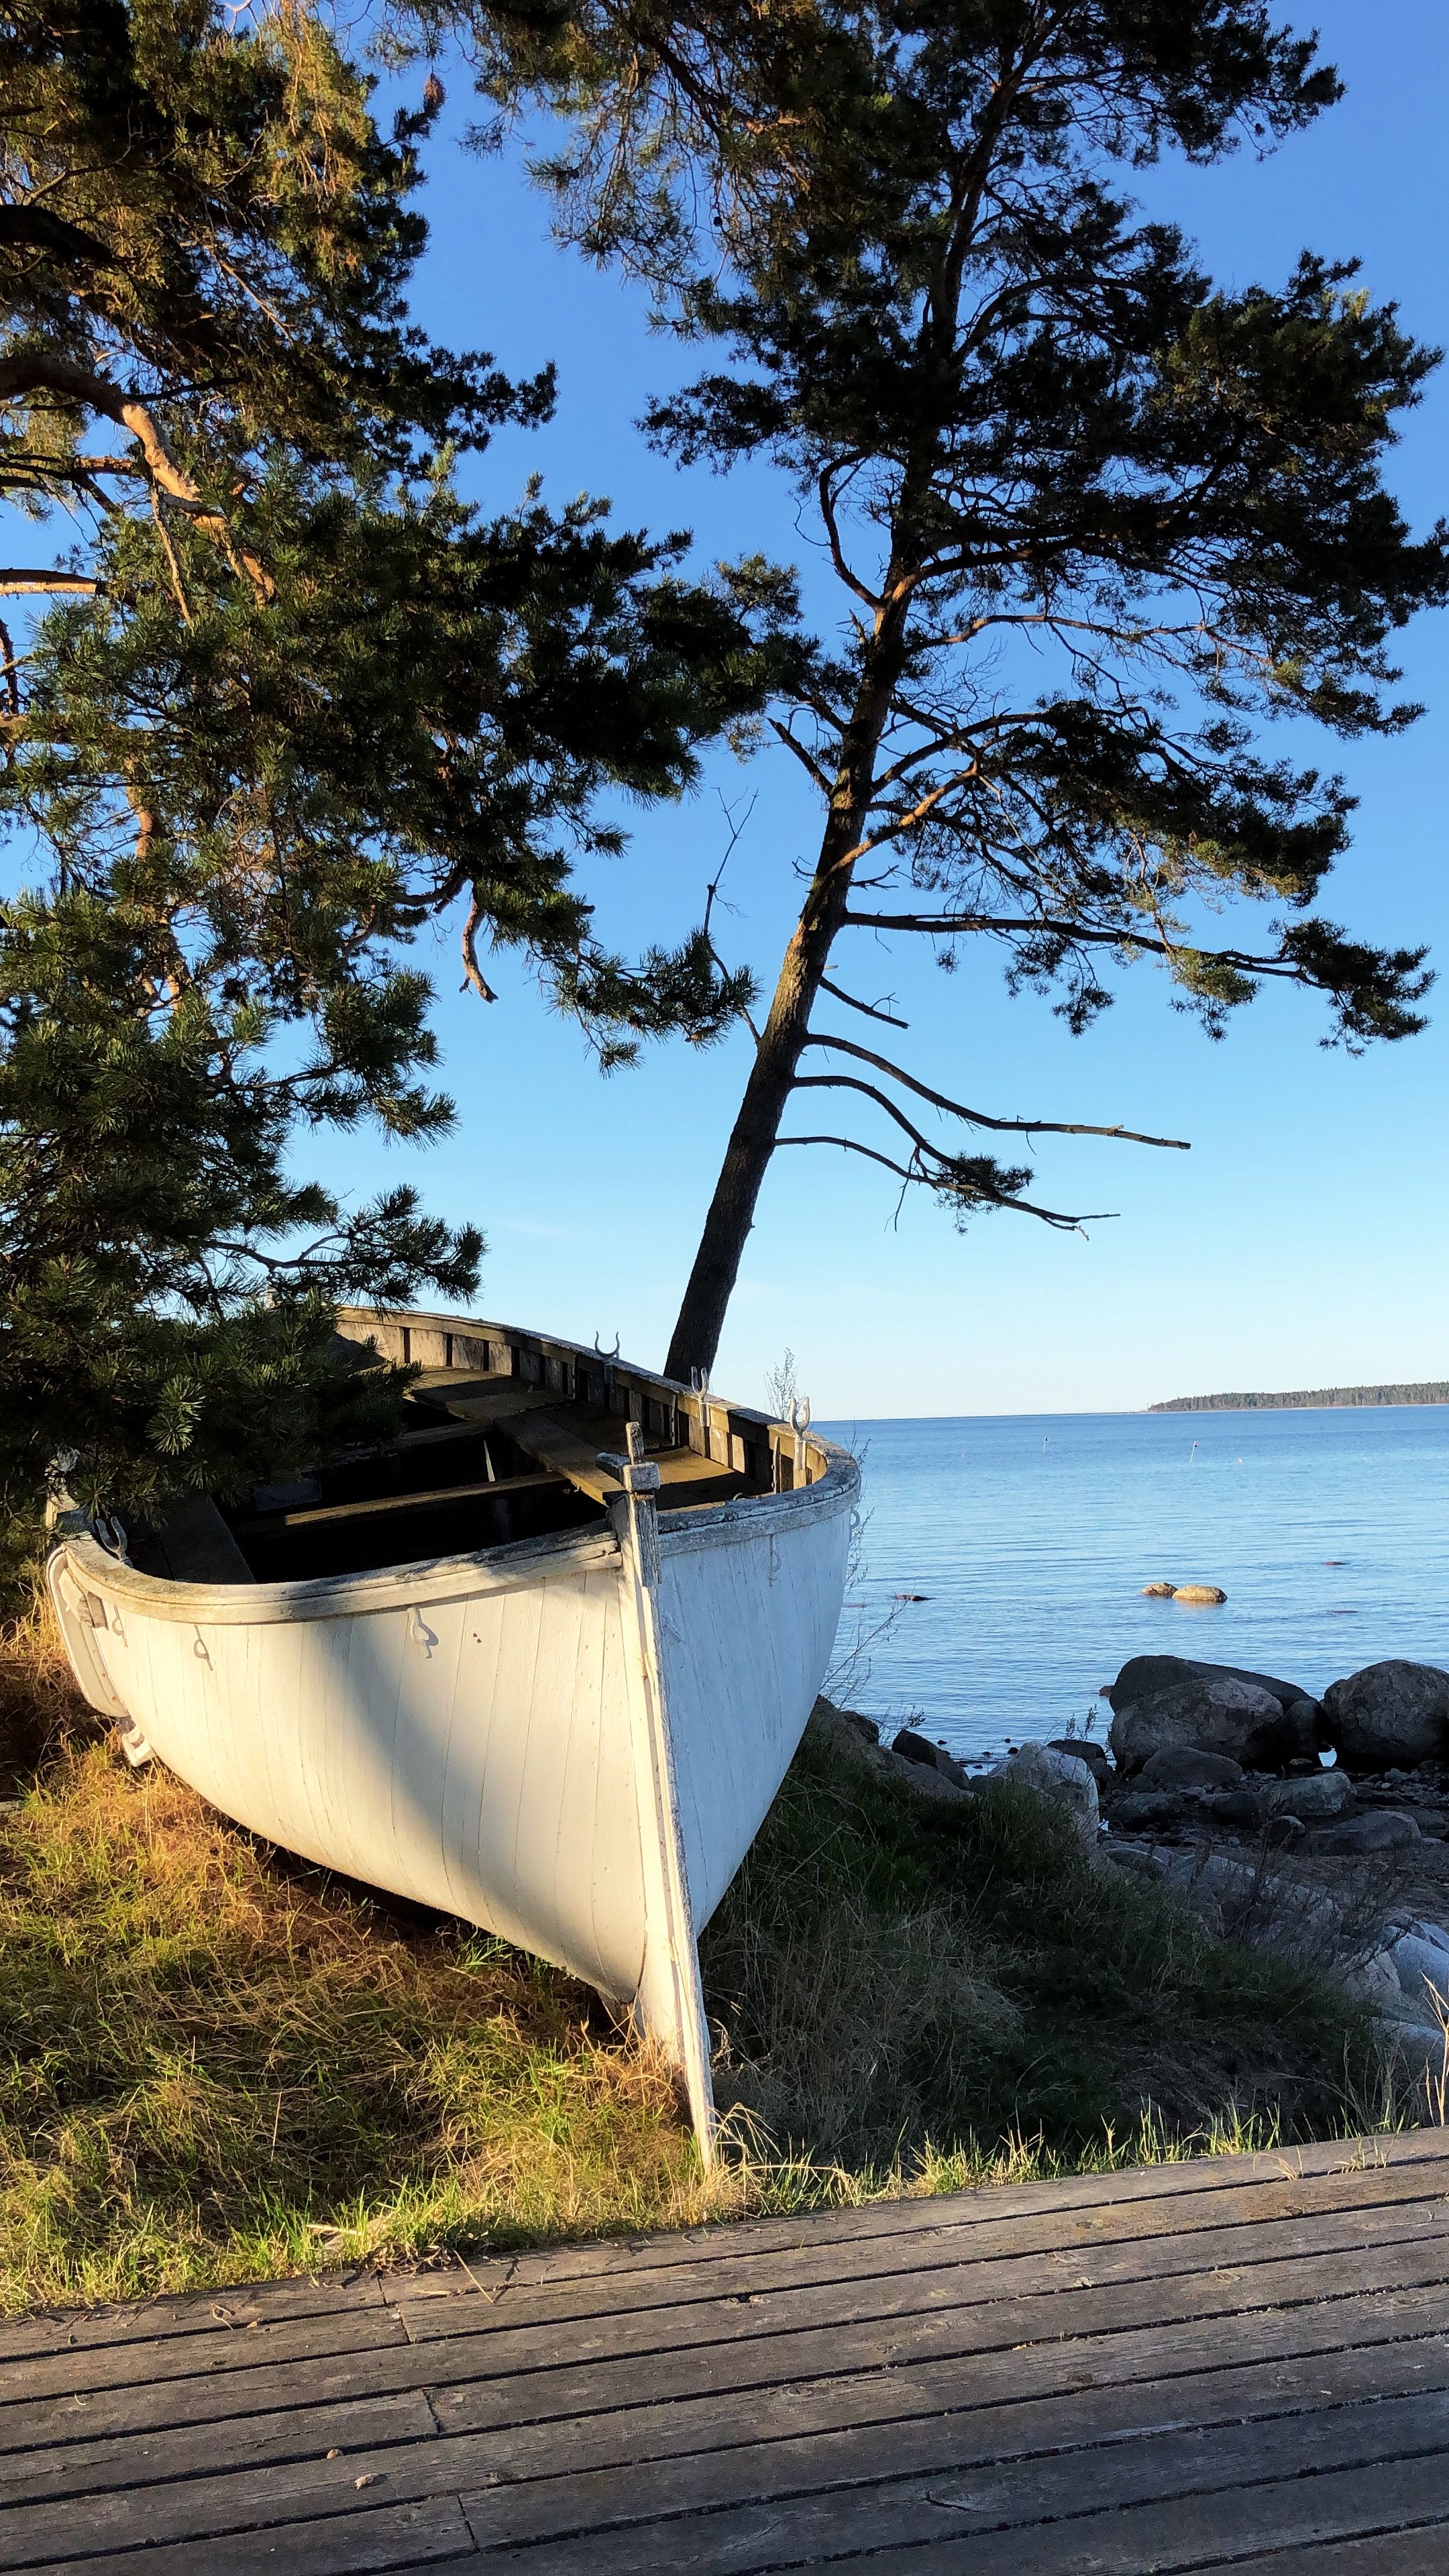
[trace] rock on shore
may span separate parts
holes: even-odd
[[[1138,1773],[1153,1756],[1172,1750],[1211,1753],[1250,1768],[1280,1769],[1290,1760],[1316,1752],[1320,1705],[1297,1685],[1245,1670],[1169,1656],[1143,1656],[1130,1659],[1107,1694],[1113,1713],[1110,1740],[1113,1757],[1124,1775]]]
[[[1370,1666],[1328,1687],[1323,1702],[1326,1736],[1350,1769],[1374,1771],[1442,1758],[1449,1749],[1449,1674],[1438,1668],[1392,1658]]]

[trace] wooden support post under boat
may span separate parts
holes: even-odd
[[[634,2014],[641,2027],[660,2042],[684,2076],[702,2164],[707,2170],[713,2161],[715,2120],[708,2034],[680,1824],[659,1606],[658,1466],[645,1462],[642,1427],[631,1421],[626,1430],[627,1457],[601,1452],[598,1463],[619,1479],[624,1492],[609,1505],[623,1560],[626,1652],[644,1890],[645,1944]]]

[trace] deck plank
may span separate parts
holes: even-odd
[[[905,2493],[909,2479],[970,2471],[975,2494],[985,2471],[997,2471],[1009,2496],[1030,2479],[1039,2491],[1054,2481],[1068,2505],[1081,2495],[1084,2474],[1126,2476],[1122,2463],[1136,2446],[1136,2476],[1163,2475],[1178,2455],[1215,2479],[1224,2461],[1246,2457],[1247,2426],[1268,2426],[1290,2462],[1306,2468],[1316,2447],[1335,2465],[1353,2454],[1325,2424],[1351,2423],[1354,2408],[1385,2409],[1362,2457],[1376,2457],[1395,2398],[1432,2407],[1437,2442],[1449,2431],[1449,2341],[1431,2362],[1413,2357],[1416,2347],[1320,2356],[1287,2371],[1273,2364],[1189,2376],[1166,2394],[1150,2382],[1061,2397],[1036,2405],[969,2406],[925,2418],[849,2427],[812,2436],[744,2440],[724,2449],[653,2461],[635,2454],[592,2472],[538,2443],[526,2468],[516,2447],[494,2455],[500,2483],[463,2498],[481,2545],[549,2538],[581,2529],[594,2533],[659,2517],[849,2490]]]
[[[261,2318],[249,2323],[86,2348],[82,2346],[0,2365],[0,2411],[7,2402],[51,2396],[73,2397],[96,2390],[172,2376],[251,2370],[265,2357],[272,2362],[359,2351],[407,2340],[406,2329],[394,2311],[371,2305],[297,2318]]]
[[[759,2298],[770,2292],[856,2284],[1015,2257],[1094,2254],[1099,2247],[1141,2248],[1143,2269],[1156,2269],[1158,2259],[1146,2250],[1157,2240],[1181,2242],[1186,2256],[1211,2235],[1226,2245],[1230,2229],[1247,2245],[1250,2230],[1270,2222],[1297,2222],[1342,2213],[1354,2216],[1422,2205],[1449,2215],[1449,2176],[1431,2187],[1414,2168],[1392,2167],[1372,2176],[1332,2176],[1259,2184],[1181,2208],[1165,2200],[1082,2211],[1046,2212],[1022,2222],[1008,2217],[970,2227],[947,2227],[894,2237],[733,2257],[725,2247],[709,2265],[663,2267],[535,2286],[507,2282],[482,2293],[461,2274],[449,2299],[429,2297],[415,2303],[403,2289],[394,2300],[416,2339],[646,2312],[658,2313],[699,2300]]]
[[[461,2565],[478,2576],[479,2564],[460,2503],[452,2496],[382,2507],[366,2517],[296,2523],[256,2533],[236,2533],[209,2539],[202,2554],[193,2540],[148,2548],[139,2560],[133,2549],[87,2557],[54,2559],[37,2567],[34,2576],[61,2576],[61,2571],[82,2565],[88,2576],[371,2576],[371,2572],[429,2566],[443,2576]]]
[[[1360,2141],[1339,2141],[972,2190],[859,2204],[796,2216],[706,2224],[686,2231],[589,2241],[514,2255],[469,2257],[469,2274],[487,2294],[510,2284],[532,2286],[646,2269],[650,2272],[717,2259],[903,2236],[1000,2220],[1025,2221],[1063,2211],[1105,2210],[1159,2200],[1177,2209],[1200,2195],[1321,2176],[1374,2176],[1391,2167],[1412,2166],[1423,2174],[1426,2189],[1449,2188],[1449,2127],[1401,2132]],[[443,2269],[414,2275],[381,2275],[384,2292],[391,2297],[446,2296],[457,2274]]]
[[[1074,2452],[1045,2462],[938,2470],[923,2477],[846,2484],[719,2512],[686,2510],[644,2526],[637,2520],[602,2536],[581,2513],[549,2547],[503,2550],[490,2547],[489,2494],[462,2494],[463,2506],[488,2565],[531,2567],[548,2576],[572,2563],[586,2540],[592,2576],[668,2576],[684,2562],[695,2576],[735,2576],[735,2571],[806,2565],[840,2556],[843,2544],[858,2561],[870,2551],[936,2546],[947,2533],[1014,2534],[1028,2554],[1046,2529],[1082,2532],[1110,2517],[1172,2513],[1178,2535],[1199,2529],[1210,2511],[1231,2515],[1243,2495],[1267,2490],[1270,2511],[1282,2513],[1285,2488],[1300,2488],[1304,2537],[1319,2536],[1319,2507],[1312,2492],[1324,2479],[1368,2468],[1402,2480],[1420,2466],[1439,2471],[1444,2509],[1449,2514],[1449,2396],[1371,2403],[1311,2419],[1174,2435]],[[1077,2541],[1077,2564],[1095,2565],[1091,2547]],[[1294,2523],[1290,2496],[1284,2529]]]
[[[379,2311],[389,2303],[380,2277],[369,2270],[347,2274],[307,2275],[158,2299],[100,2305],[87,2309],[48,2311],[34,2317],[0,2321],[0,2364],[39,2356],[215,2330],[218,2325],[233,2328],[257,2321],[339,2314],[346,2308]]]
[[[646,2364],[666,2355],[722,2357],[732,2346],[748,2347],[787,2334],[806,2342],[819,2335],[848,2336],[857,2328],[908,2332],[950,2314],[984,2312],[984,2331],[1005,2303],[1045,2319],[1044,2303],[1054,2303],[1064,2332],[1082,2330],[1069,2323],[1077,2297],[1147,2300],[1147,2314],[1217,2314],[1237,2290],[1245,2304],[1264,2304],[1264,2285],[1288,2281],[1295,2265],[1360,2264],[1367,2252],[1449,2268],[1449,2231],[1441,2201],[1380,2211],[1330,2213],[1318,2218],[1150,2240],[1146,2245],[1097,2246],[939,2266],[926,2273],[895,2273],[728,2296],[550,2324],[512,2326],[506,2319],[457,2315],[449,2340],[477,2339],[480,2373],[501,2377],[593,2362],[613,2368],[635,2354]]]
[[[329,2458],[324,2445],[308,2443],[303,2456],[258,2468],[218,2466],[212,2474],[154,2480],[140,2487],[106,2487],[60,2501],[43,2501],[0,2508],[0,2568],[22,2567],[54,2549],[62,2536],[77,2553],[250,2527],[326,2509],[340,2514],[370,2510],[373,2500],[403,2500],[438,2491],[485,2485],[499,2475],[493,2429],[475,2424],[423,2442],[378,2442]],[[997,2333],[1023,2334],[1029,2301],[1008,2301]],[[714,2355],[702,2352],[692,2357],[708,2365]],[[1216,2276],[1203,2274],[1204,2295]]]
[[[803,2378],[787,2375],[736,2391],[668,2394],[653,2403],[613,2405],[593,2374],[557,2374],[543,2406],[534,2383],[512,2403],[491,2383],[493,2461],[502,2476],[526,2477],[554,2465],[579,2472],[618,2463],[707,2454],[753,2441],[767,2418],[772,2440],[868,2428],[1018,2400],[1027,2411],[1066,2392],[1154,2388],[1166,2423],[1179,2420],[1172,2388],[1198,2371],[1203,2358],[1200,2327],[1193,2323],[1046,2341],[1023,2349],[852,2369]],[[426,2388],[441,2430],[467,2429],[478,2410],[470,2346],[399,2346],[105,2391],[80,2402],[54,2399],[15,2407],[6,2419],[12,2455],[214,2424],[219,2456],[234,2423]],[[1216,2325],[1212,2376],[1265,2365],[1310,2367],[1343,2351],[1361,2350],[1389,2393],[1420,2384],[1449,2320],[1443,2286],[1390,2288],[1287,2309],[1247,2310]]]
[[[161,2576],[484,2568],[513,2576],[777,2576],[806,2565],[892,2576],[1178,2576],[1227,2565],[1263,2576],[1426,2576],[1449,2563],[1449,2138],[1443,2130],[1353,2146],[1209,2162],[472,2262],[467,2272],[310,2280],[13,2323],[0,2329],[0,2569]]]

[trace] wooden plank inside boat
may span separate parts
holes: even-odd
[[[318,1528],[341,1523],[416,1512],[433,1511],[478,1500],[504,1500],[524,1494],[562,1489],[567,1480],[551,1472],[476,1481],[414,1492],[385,1495],[270,1513],[237,1523],[238,1535]]]
[[[561,1403],[556,1392],[528,1387],[516,1379],[449,1381],[449,1371],[426,1371],[416,1387],[462,1421],[504,1432],[519,1448],[603,1506],[619,1493],[618,1480],[598,1464],[599,1453],[622,1451],[626,1422],[617,1414]],[[687,1447],[667,1447],[646,1437],[644,1452],[661,1473],[660,1509],[719,1503],[758,1490],[751,1478]]]

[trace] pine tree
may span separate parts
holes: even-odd
[[[1308,718],[1339,738],[1398,732],[1419,710],[1393,698],[1392,634],[1449,587],[1446,529],[1415,542],[1381,477],[1382,459],[1434,360],[1341,266],[1306,253],[1285,283],[1218,288],[1174,224],[1142,216],[1129,175],[1173,154],[1203,165],[1292,137],[1338,97],[1337,76],[1256,0],[925,0],[915,6],[664,7],[642,0],[516,6],[428,0],[407,14],[424,45],[461,30],[484,88],[506,113],[541,101],[564,126],[563,143],[540,165],[565,236],[650,282],[661,317],[716,356],[691,389],[653,408],[654,439],[681,460],[771,459],[796,485],[843,591],[846,615],[774,719],[821,805],[820,848],[759,1039],[668,1357],[675,1375],[712,1359],[765,1172],[779,1147],[832,1142],[935,1194],[958,1217],[1009,1206],[1062,1226],[1079,1220],[1027,1201],[1030,1171],[966,1148],[971,1130],[1129,1134],[1060,1120],[1002,1118],[942,1095],[818,1008],[824,1000],[896,1027],[838,980],[853,934],[923,936],[949,968],[969,941],[997,944],[1011,985],[1046,989],[1075,1031],[1110,1001],[1109,969],[1152,958],[1213,1034],[1270,979],[1323,994],[1338,1041],[1397,1040],[1422,1026],[1423,953],[1356,942],[1315,909],[1352,812],[1342,780],[1264,750],[1271,721]],[[1265,936],[1219,943],[1204,920],[1227,897],[1279,908]],[[862,1110],[871,1127],[781,1132],[789,1106]],[[954,1147],[928,1132],[933,1113],[958,1122]]]
[[[438,87],[384,139],[369,115],[367,84],[304,9],[240,19],[206,0],[80,0],[65,16],[23,5],[0,29],[2,490],[46,527],[63,511],[77,539],[67,561],[10,566],[0,589],[45,605],[4,649],[1,795],[17,888],[0,910],[0,1493],[23,1518],[61,1462],[101,1508],[294,1465],[396,1411],[396,1378],[358,1384],[333,1345],[335,1301],[468,1293],[483,1239],[426,1217],[408,1188],[351,1211],[294,1169],[308,1130],[371,1119],[402,1139],[436,1134],[453,1112],[433,1085],[428,984],[406,952],[425,924],[453,915],[467,979],[486,996],[485,946],[518,948],[607,1065],[669,1030],[706,1044],[739,1008],[747,987],[716,969],[705,934],[630,962],[598,940],[579,866],[623,846],[607,796],[678,797],[695,777],[699,744],[757,709],[789,656],[789,588],[757,566],[700,585],[682,572],[683,541],[612,530],[588,502],[554,515],[537,494],[490,520],[458,498],[452,464],[502,420],[545,417],[551,380],[514,386],[486,359],[433,349],[408,323],[403,295],[424,234],[409,202]]]

